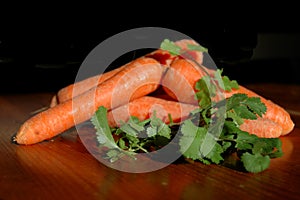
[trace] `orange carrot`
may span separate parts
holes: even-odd
[[[231,92],[226,92],[225,95],[226,99],[236,93],[241,93],[246,94],[250,97],[259,97],[264,104],[266,105],[267,109],[266,113],[263,116],[263,118],[269,119],[277,123],[282,127],[282,131],[281,135],[285,135],[289,133],[293,130],[294,127],[294,123],[291,118],[289,113],[282,107],[276,104],[270,100],[268,100],[252,91],[242,86],[239,86],[239,89],[235,89]]]
[[[91,118],[91,117],[99,106],[103,106],[109,109],[117,107],[127,103],[131,100],[144,96],[156,90],[160,82],[163,72],[163,68],[156,60],[149,58],[141,58],[133,61],[126,65],[124,69],[108,80],[71,100],[65,102],[40,113],[27,120],[19,129],[14,139],[16,143],[28,145],[37,143],[51,138],[78,124]]]
[[[107,114],[109,125],[112,127],[120,126],[121,122],[127,122],[130,116],[134,116],[141,120],[149,119],[155,110],[156,116],[161,119],[166,123],[170,123],[169,119],[168,114],[170,114],[174,122],[179,122],[184,119],[188,116],[190,112],[197,108],[197,106],[189,104],[185,104],[173,101],[170,101],[155,97],[149,96],[143,96],[145,97],[138,98],[132,101],[127,104],[114,109],[108,112],[108,116]]]
[[[123,69],[126,65],[123,66],[115,69],[102,74],[91,77],[75,83],[63,88],[58,91],[57,95],[52,98],[50,105],[51,108],[59,103],[62,103],[68,100],[85,92],[90,89],[95,87],[113,76]]]
[[[171,96],[173,95],[167,90],[171,88],[172,92],[176,95],[177,99],[180,101],[191,103],[193,101],[193,97],[194,91],[191,90],[195,85],[197,81],[203,77],[203,73],[197,70],[193,63],[184,59],[180,59],[175,61],[171,64],[171,68],[175,70],[175,72],[172,70],[168,70],[162,81],[163,85],[167,86],[166,92]],[[271,120],[277,123],[282,127],[282,131],[281,135],[285,135],[291,132],[294,128],[294,124],[289,114],[285,109],[269,100],[265,99],[265,98],[242,86],[239,86],[239,89],[228,92],[224,91],[225,98],[229,98],[231,96],[236,93],[242,93],[246,94],[250,97],[259,97],[264,104],[265,104],[267,108],[267,112],[263,116],[263,117]],[[208,70],[210,74],[213,70]]]
[[[255,120],[244,120],[244,123],[240,125],[240,129],[249,133],[257,135],[258,137],[267,138],[276,138],[281,136],[282,132],[282,127],[277,123],[269,119],[265,118],[259,118]]]
[[[164,89],[166,93],[174,99],[185,103],[196,104],[195,93],[194,89],[196,82],[204,76],[207,74],[204,70],[204,69],[208,72],[212,71],[203,67],[202,69],[192,62],[192,61],[184,59],[178,59],[173,62],[163,78],[162,83]]]

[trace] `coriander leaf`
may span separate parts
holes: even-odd
[[[237,134],[236,143],[236,148],[242,150],[252,149],[253,148],[253,144],[259,140],[259,139],[256,135],[252,134],[250,134],[247,132],[239,132],[239,134]]]
[[[229,98],[227,100],[227,105],[226,103],[227,109],[228,110],[230,110],[241,105],[241,103],[245,101],[248,97],[246,94],[242,94],[238,93],[240,94],[234,94]]]
[[[188,119],[184,121],[181,127],[181,131],[182,135],[179,141],[180,151],[183,155],[184,157],[194,159],[192,160],[202,159],[202,155],[200,153],[200,149],[206,134],[207,130],[206,128],[200,127],[195,126],[192,121]]]
[[[120,131],[121,130],[128,135],[132,136],[133,137],[137,137],[138,133],[138,131],[131,126],[129,125],[131,124],[125,123],[120,127]]]
[[[178,46],[173,42],[168,39],[164,39],[160,46],[160,48],[163,50],[165,50],[170,52],[170,54],[175,55],[180,55],[181,51],[181,48]]]
[[[171,138],[171,131],[170,127],[163,122],[160,118],[156,117],[155,111],[154,113],[150,119],[150,127],[147,128],[147,132],[148,136],[160,135],[161,136],[165,137],[169,139]]]
[[[229,148],[232,146],[232,142],[226,141],[222,141],[222,145],[221,145],[223,149],[223,153],[224,152]]]
[[[118,144],[121,149],[127,149],[126,143],[125,142],[123,138],[121,138],[118,140]]]
[[[154,137],[157,133],[157,128],[155,127],[149,126],[148,128],[147,126],[146,132],[148,137]]]
[[[251,97],[245,100],[245,106],[246,104],[248,108],[252,111],[257,114],[261,117],[263,116],[261,115],[265,113],[267,109],[265,104],[263,103],[259,97]]]
[[[278,156],[282,156],[279,154],[282,154],[281,147],[281,142],[279,138],[260,138],[260,139],[255,141],[253,144],[253,146],[252,153],[255,154],[259,153],[263,155],[268,155],[273,157],[274,155]]]
[[[211,105],[211,97],[215,96],[215,93],[216,89],[215,85],[211,83],[210,78],[209,76],[205,76],[198,81],[197,81],[195,85],[195,89],[197,90],[196,95],[196,96],[199,101],[199,106],[202,108],[204,108],[210,105]]]
[[[201,149],[202,154],[206,156],[205,157],[209,159],[214,163],[219,164],[223,159],[222,155],[221,155],[224,151],[224,150],[220,144],[216,142],[216,141],[212,135],[208,133],[207,135],[206,133],[206,137],[202,145],[200,151]]]
[[[256,114],[255,114],[244,105],[242,103],[242,105],[234,107],[233,110],[237,115],[238,116],[244,119],[253,119],[251,120],[257,119],[257,118]]]
[[[260,154],[254,154],[254,155],[247,152],[241,156],[241,160],[243,163],[246,170],[253,173],[257,173],[263,171],[269,167],[270,161],[270,157],[268,156],[263,156]]]
[[[171,130],[169,126],[165,124],[162,124],[158,129],[158,135],[161,136],[166,137],[164,138],[170,139],[171,137]]]
[[[204,52],[208,52],[208,49],[198,44],[199,45],[191,44],[187,44],[187,49],[194,51]]]
[[[226,91],[230,91],[233,89],[231,88],[238,89],[239,87],[239,85],[236,80],[231,80],[227,77],[229,76],[223,76],[222,78],[224,86],[224,90]]]
[[[227,133],[222,135],[228,136],[228,135],[232,136],[236,134],[244,134],[242,133],[246,134],[247,133],[239,129],[237,125],[232,121],[225,121],[224,124],[223,131],[225,131],[225,133]]]
[[[227,109],[227,113],[228,117],[232,118],[237,124],[241,124],[241,119],[239,118],[246,119],[257,119],[257,115],[262,116],[262,114],[266,112],[266,108],[265,104],[261,102],[260,98],[254,97],[249,97],[245,94],[235,94],[228,98],[227,101],[227,105],[226,103]]]
[[[108,124],[107,115],[107,110],[105,107],[101,106],[100,106],[91,119],[92,124],[95,126],[96,131],[97,139],[99,143],[110,148],[118,148],[117,144],[115,142],[113,137],[112,136],[111,130]]]
[[[131,116],[128,121],[127,124],[128,124],[134,129],[139,132],[143,131],[145,130],[143,124],[140,124],[140,122],[138,118],[136,117]]]
[[[244,123],[243,117],[242,119],[241,117],[237,115],[237,113],[231,110],[232,111],[228,111],[226,112],[227,118],[228,118],[232,119],[235,124],[234,126],[238,125],[242,125],[240,124]]]

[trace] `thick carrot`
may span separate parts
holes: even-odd
[[[132,99],[144,96],[156,90],[161,80],[163,72],[163,68],[156,60],[149,58],[140,58],[129,63],[124,69],[108,80],[71,100],[65,102],[47,110],[39,113],[26,121],[19,129],[15,137],[15,142],[19,144],[24,144],[28,145],[37,143],[55,136],[78,124],[87,120],[91,117],[99,106],[103,106],[109,109],[117,107],[127,103]]]
[[[172,88],[172,92],[176,95],[177,99],[182,100],[189,103],[193,101],[193,95],[194,91],[193,91],[185,84],[188,83],[193,89],[198,79],[199,81],[203,76],[203,72],[196,70],[195,66],[189,61],[184,59],[173,61],[175,62],[171,64],[171,68],[178,72],[177,73],[172,71],[173,70],[168,70],[162,81],[163,85],[165,85],[169,88],[165,90],[168,94],[168,89]],[[277,123],[282,127],[282,131],[281,135],[285,135],[291,132],[294,128],[294,124],[291,119],[290,115],[285,109],[271,101],[266,99],[250,90],[242,86],[239,86],[239,89],[228,92],[224,91],[225,98],[229,98],[231,96],[236,93],[242,93],[246,94],[250,97],[259,97],[264,104],[265,104],[267,108],[267,112],[262,117],[269,119]],[[183,84],[177,80],[183,80],[186,82]],[[181,74],[184,77],[178,78]],[[175,79],[173,74],[177,74]],[[174,84],[174,82],[178,83],[180,84]],[[170,97],[173,95],[169,93]]]
[[[89,89],[93,88],[102,83],[116,74],[122,70],[125,66],[126,65],[123,66],[115,69],[102,74],[91,77],[75,83],[67,86],[59,90],[56,96],[53,97],[50,104],[50,107],[52,107],[58,104],[58,103],[62,103],[89,90]]]
[[[211,70],[204,67],[200,69],[200,67],[190,60],[182,59],[174,60],[165,75],[162,81],[163,88],[167,94],[177,101],[192,104],[197,104],[195,97],[195,92],[194,88],[197,81],[211,71]]]
[[[130,116],[134,116],[141,120],[147,119],[155,112],[157,117],[161,119],[166,123],[170,123],[168,114],[170,114],[174,122],[179,122],[184,119],[188,116],[190,112],[197,108],[197,106],[189,104],[185,104],[174,101],[170,101],[155,97],[149,96],[143,96],[145,97],[138,98],[132,101],[127,104],[114,109],[108,112],[108,121],[110,126],[113,127],[119,126],[123,122],[127,122]]]

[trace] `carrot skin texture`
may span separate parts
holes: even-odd
[[[277,138],[281,136],[282,132],[282,127],[277,123],[269,119],[265,118],[259,118],[255,120],[244,120],[244,123],[240,125],[240,129],[243,131],[245,131],[251,134],[254,134],[262,138]]]
[[[38,114],[27,120],[20,128],[16,135],[15,141],[19,144],[30,145],[49,139],[67,130],[75,125],[90,119],[99,106],[103,106],[109,109],[120,106],[127,103],[134,98],[138,98],[146,95],[156,90],[160,82],[163,72],[163,68],[156,60],[149,58],[141,58],[133,61],[125,68],[107,81],[104,82],[98,86],[74,98]]]
[[[115,69],[105,73],[88,78],[70,85],[61,89],[57,92],[57,101],[56,106],[57,104],[58,103],[62,103],[68,100],[85,92],[92,88],[93,88],[107,80],[122,70],[125,66],[121,66],[123,67],[117,68]],[[56,104],[50,104],[50,107],[52,107]]]
[[[197,104],[197,102],[195,96],[195,91],[194,89],[196,82],[204,76],[205,76],[205,72],[197,66],[191,61],[184,59],[179,58],[173,61],[170,67],[164,76],[162,80],[163,89],[164,89],[166,93],[174,99],[180,102],[192,104]]]
[[[143,96],[145,97],[138,98],[132,101],[125,105],[123,105],[108,112],[107,118],[110,126],[115,127],[120,126],[122,122],[127,122],[131,116],[135,116],[140,120],[144,120],[150,118],[155,111],[156,116],[166,123],[170,123],[168,115],[169,114],[171,115],[173,122],[177,123],[188,117],[191,111],[195,110],[198,106],[187,104],[181,103],[174,101],[165,100],[160,98],[149,96]]]

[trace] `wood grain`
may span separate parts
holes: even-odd
[[[29,146],[14,145],[10,140],[21,124],[29,117],[31,112],[49,104],[52,94],[48,93],[5,95],[0,95],[0,199],[103,199],[226,199],[299,199],[300,195],[300,123],[298,113],[300,109],[299,101],[300,93],[300,86],[295,85],[259,84],[257,85],[249,85],[250,88],[292,111],[296,114],[292,116],[296,123],[296,127],[291,134],[282,138],[284,154],[282,158],[272,159],[270,168],[260,174],[243,173],[226,167],[213,165],[207,166],[197,162],[192,163],[176,162],[166,167],[156,171],[147,173],[126,173],[109,168],[98,161],[88,152],[73,128],[52,140]]]

